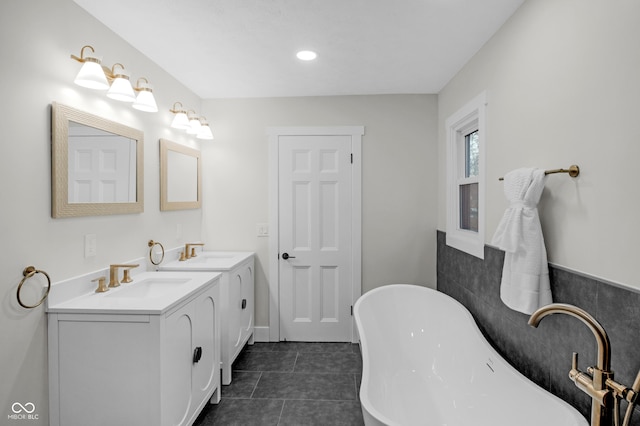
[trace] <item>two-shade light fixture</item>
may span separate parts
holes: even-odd
[[[132,107],[139,110],[147,112],[157,112],[158,108],[153,93],[152,87],[146,78],[142,77],[137,80],[136,87],[132,87],[130,80],[130,75],[121,63],[116,63],[110,69],[101,64],[101,59],[95,55],[95,50],[91,45],[86,45],[81,48],[80,57],[71,54],[71,58],[83,64],[74,81],[77,85],[97,90],[107,90],[107,96],[120,101],[132,103]],[[89,49],[92,52],[85,55],[85,49]]]
[[[181,102],[175,102],[170,112],[174,113],[174,117],[171,124],[171,127],[176,129],[185,130],[187,134],[194,135],[199,139],[203,139],[210,140],[214,139],[212,132],[206,118],[202,116],[198,116],[194,110],[188,110],[184,108]]]

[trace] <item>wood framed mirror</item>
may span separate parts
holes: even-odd
[[[143,132],[110,120],[62,104],[52,103],[52,218],[140,213],[144,211]]]
[[[161,192],[161,201],[160,210],[165,211],[202,208],[201,152],[197,150],[165,139],[160,139],[160,150],[161,180],[160,184]]]

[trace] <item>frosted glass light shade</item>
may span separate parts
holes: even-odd
[[[74,83],[80,86],[98,90],[105,90],[109,89],[109,84],[101,65],[99,59],[89,57],[84,59],[84,62],[74,81]]]
[[[133,104],[132,107],[139,110],[147,112],[157,112],[158,108],[153,94],[150,90],[141,90],[138,94],[136,100]]]
[[[201,139],[210,140],[214,139],[212,132],[209,125],[207,124],[202,124],[202,125],[196,137],[197,139]]]
[[[107,94],[110,98],[125,102],[134,102],[136,98],[135,94],[128,78],[128,76],[122,75],[117,75],[112,84]]]
[[[132,106],[134,108],[142,111],[149,112],[157,112],[158,108],[153,93],[152,87],[145,78],[139,78],[135,89],[138,93],[135,101]]]
[[[189,121],[188,117],[184,111],[181,111],[176,113],[170,127],[178,129],[185,130],[189,129],[191,127]]]
[[[190,134],[197,135],[202,125],[201,126],[200,120],[196,117],[191,117],[189,120],[189,128],[187,129],[187,133]]]

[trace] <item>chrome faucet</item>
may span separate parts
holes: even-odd
[[[530,317],[528,324],[537,328],[541,320],[546,316],[559,313],[574,317],[582,321],[593,332],[597,345],[597,353],[596,366],[587,368],[587,373],[578,370],[578,354],[573,352],[572,367],[569,373],[569,377],[579,389],[586,393],[592,398],[591,421],[591,426],[602,426],[619,425],[619,412],[618,405],[619,399],[626,399],[629,403],[625,417],[624,426],[628,425],[633,411],[636,398],[640,388],[640,371],[631,390],[613,380],[613,373],[610,368],[611,347],[607,333],[599,322],[587,312],[573,305],[556,303],[544,306],[535,311]]]
[[[118,268],[124,268],[124,272],[123,283],[127,283],[132,281],[129,274],[130,269],[134,268],[139,266],[139,264],[111,264],[109,270],[109,274],[110,278],[108,287],[112,287],[111,288],[120,286],[118,275]]]

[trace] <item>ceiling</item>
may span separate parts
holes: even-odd
[[[73,0],[79,5],[185,85],[203,99],[226,98],[429,93],[438,93],[444,86],[517,9],[525,0],[134,0]],[[294,54],[303,49],[316,51],[319,57],[311,62],[301,62]]]

